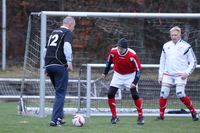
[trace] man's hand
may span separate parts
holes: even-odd
[[[46,70],[45,71],[45,75],[48,76],[49,76]]]
[[[130,87],[131,88],[136,88],[136,86],[133,82]]]
[[[163,77],[159,77],[158,79],[158,83],[161,84],[162,84],[162,81]]]
[[[66,68],[70,71],[73,71],[73,67],[71,63],[68,63],[68,67]]]
[[[182,73],[181,76],[182,81],[183,80],[187,79],[189,75],[186,73]]]
[[[104,74],[103,73],[101,77],[104,79],[106,78],[106,75]]]

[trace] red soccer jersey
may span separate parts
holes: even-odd
[[[140,61],[135,51],[129,48],[127,50],[125,54],[121,55],[120,54],[118,51],[117,47],[114,48],[113,47],[109,53],[107,60],[107,62],[112,62],[114,65],[113,70],[121,74],[128,74],[132,73],[136,71],[140,71],[142,69]]]

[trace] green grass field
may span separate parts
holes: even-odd
[[[136,122],[137,117],[120,117],[120,122],[116,125],[111,125],[110,122],[110,117],[96,117],[86,118],[86,124],[82,127],[75,127],[71,124],[71,120],[72,116],[66,116],[66,118],[67,124],[61,127],[50,127],[49,124],[50,116],[46,117],[47,118],[42,118],[27,116],[20,116],[16,114],[17,103],[13,102],[0,102],[0,133],[199,133],[200,131],[200,121],[195,122],[194,123],[190,117],[183,118],[169,117],[168,117],[163,121],[156,121],[155,122],[154,117],[145,117],[145,125],[141,126],[137,125]]]

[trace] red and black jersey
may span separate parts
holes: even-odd
[[[113,65],[114,63],[113,69],[120,74],[124,75],[125,74],[129,74],[135,72],[136,72],[136,75],[135,80],[137,80],[132,82],[137,83],[140,77],[140,72],[142,68],[141,65],[140,61],[135,51],[129,48],[127,50],[123,55],[120,55],[120,54],[117,47],[114,48],[112,48],[109,53],[106,60],[106,67],[104,73],[105,74],[107,74],[109,71],[112,63]]]
[[[141,66],[140,61],[135,51],[129,48],[127,50],[125,54],[121,55],[120,54],[118,51],[117,47],[113,48],[112,48],[108,55],[107,60],[108,64],[112,64],[113,63],[114,65],[113,70],[121,74],[128,74],[132,73],[136,71],[140,71],[141,70]]]

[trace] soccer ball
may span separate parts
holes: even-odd
[[[76,116],[73,116],[72,120],[72,124],[77,127],[82,127],[85,123],[85,119],[82,115],[78,114],[74,115]]]

